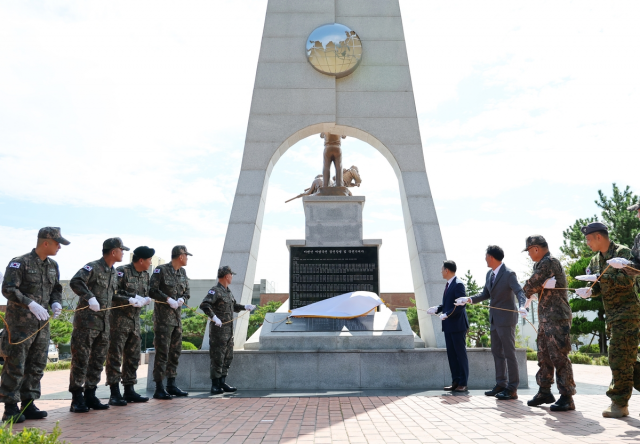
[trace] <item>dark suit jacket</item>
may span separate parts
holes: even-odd
[[[491,286],[491,277],[492,269],[487,273],[485,286],[481,294],[471,298],[474,304],[485,300],[490,299],[490,306],[517,311],[516,299],[516,295],[520,306],[524,304],[526,299],[522,288],[518,282],[516,274],[503,263],[497,275],[493,286]],[[490,320],[492,326],[515,326],[518,321],[518,313],[507,311],[490,309]]]
[[[455,306],[454,303],[457,298],[466,297],[465,285],[456,276],[444,295],[442,304],[438,306],[437,313],[444,313],[450,316],[448,318],[442,321],[442,331],[450,333],[465,331],[469,329],[469,323],[465,306]]]

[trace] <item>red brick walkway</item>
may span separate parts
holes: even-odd
[[[83,414],[68,413],[69,401],[40,401],[38,405],[50,411],[48,420],[24,422],[50,430],[58,420],[63,431],[63,438],[72,443],[124,442],[128,443],[151,442],[274,443],[476,443],[571,442],[594,443],[638,442],[640,438],[640,405],[632,405],[632,416],[621,420],[605,419],[600,415],[608,400],[605,396],[577,395],[577,411],[566,413],[554,413],[545,408],[529,408],[524,399],[505,402],[482,396],[398,397],[308,398],[182,398],[164,402],[152,400],[148,403]]]

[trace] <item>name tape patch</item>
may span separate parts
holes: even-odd
[[[12,268],[14,268],[19,269],[21,265],[21,263],[17,262],[12,262],[9,267]]]
[[[124,275],[124,273],[122,272],[117,272],[118,277],[123,277]]]
[[[209,292],[208,293],[212,295],[216,294],[215,293],[215,291],[213,290],[209,290]]]
[[[86,265],[82,268],[88,271],[92,271],[92,267],[90,265]]]
[[[157,267],[154,271],[154,274],[156,274],[160,273],[160,269],[158,268]]]

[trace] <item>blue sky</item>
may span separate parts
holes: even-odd
[[[165,260],[174,244],[186,244],[194,253],[187,270],[191,278],[211,278],[218,266],[239,170],[263,25],[266,0],[170,2],[0,2],[0,263],[31,250],[40,226],[58,225],[73,243],[58,255],[63,278],[70,278],[83,264],[100,256],[101,243],[106,237],[119,236],[131,247],[145,244],[155,247]],[[597,189],[610,190],[612,181],[640,193],[637,174],[639,102],[640,5],[636,2],[472,2],[404,0],[401,7],[427,169],[448,256],[478,278],[485,274],[484,250],[488,244],[499,244],[506,250],[506,263],[524,276],[528,265],[521,251],[527,234],[542,233],[557,253],[562,231],[577,218],[594,215]],[[319,170],[323,142],[315,135],[298,143],[281,158],[271,177],[256,279],[275,281],[277,291],[287,291],[288,261],[285,240],[303,237],[302,202],[283,203],[307,188]],[[364,181],[357,193],[366,196],[364,237],[384,239],[381,254],[382,291],[413,291],[396,178],[383,157],[369,145],[349,138],[344,141],[345,163],[359,166]]]

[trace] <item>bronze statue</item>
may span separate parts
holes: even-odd
[[[318,194],[324,183],[322,174],[317,175],[312,183],[311,187],[307,188],[304,192],[284,202],[287,203],[301,197],[309,195],[314,195]],[[335,186],[335,183],[332,182],[328,185],[331,187]]]
[[[356,186],[359,187],[362,181],[357,167],[355,165],[348,169],[343,169],[343,182],[344,186],[348,187],[352,187]],[[333,179],[335,182],[336,178],[334,175]]]
[[[328,184],[331,176],[330,173],[331,164],[334,163],[336,173],[335,178],[336,178],[335,182],[337,187],[344,187],[343,183],[341,139],[347,138],[336,134],[326,133],[321,133],[320,137],[324,139],[325,149],[324,147],[323,183]],[[322,189],[319,194],[323,194]]]

